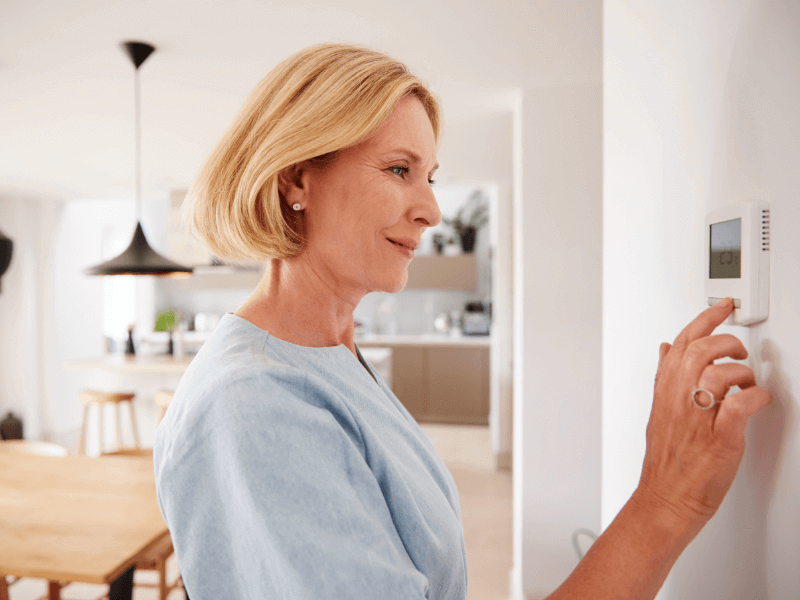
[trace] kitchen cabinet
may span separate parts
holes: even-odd
[[[428,405],[420,418],[432,421],[488,424],[489,404],[489,348],[447,347],[440,347],[423,348],[428,367],[427,376]]]
[[[464,344],[445,338],[440,342],[404,339],[392,340],[390,336],[381,336],[380,344],[392,348],[392,360],[393,392],[417,421],[424,422],[473,424],[488,424],[490,397],[490,351],[488,338],[464,338]],[[362,340],[358,341],[359,347],[366,347],[379,341]]]

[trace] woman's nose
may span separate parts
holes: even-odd
[[[425,187],[415,199],[415,204],[412,210],[412,220],[417,223],[425,227],[433,227],[437,225],[441,222],[442,216],[434,193],[429,183],[426,181],[424,185]]]

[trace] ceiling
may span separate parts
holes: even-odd
[[[141,68],[143,180],[144,198],[164,198],[169,189],[188,185],[208,152],[256,83],[279,61],[307,45],[328,41],[357,42],[387,52],[409,65],[442,98],[446,125],[466,121],[477,112],[507,107],[512,90],[598,80],[600,2],[574,0],[430,1],[330,0],[318,3],[248,0],[2,0],[0,7],[0,194],[59,199],[133,198],[134,128],[133,66],[118,44],[125,39],[152,42],[158,49]]]

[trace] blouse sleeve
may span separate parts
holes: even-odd
[[[192,600],[249,599],[419,599],[427,598],[428,579],[415,568],[396,530],[378,482],[369,467],[358,428],[346,412],[333,410],[321,399],[290,381],[268,381],[257,377],[238,381],[198,399],[205,408],[201,411],[187,411],[180,420],[172,419],[163,440],[157,440],[155,458],[157,488],[160,506],[171,533],[185,587]]]

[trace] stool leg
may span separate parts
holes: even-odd
[[[122,438],[121,415],[120,407],[120,403],[118,401],[115,405],[115,409],[116,415],[115,414],[116,422],[116,445],[115,449],[118,451],[121,450],[122,446],[121,442]]]
[[[141,447],[139,441],[138,433],[133,404],[133,400],[128,401],[133,434],[135,446],[137,449]]]
[[[167,577],[166,570],[166,558],[162,556],[159,560],[157,567],[158,572],[159,576],[159,600],[167,600],[167,596],[169,591],[166,578]]]
[[[62,586],[60,582],[52,581],[48,581],[48,600],[60,600],[60,593]]]
[[[86,433],[87,424],[88,418],[89,404],[84,405],[83,416],[83,420],[80,435],[78,449],[78,455],[85,455]]]

